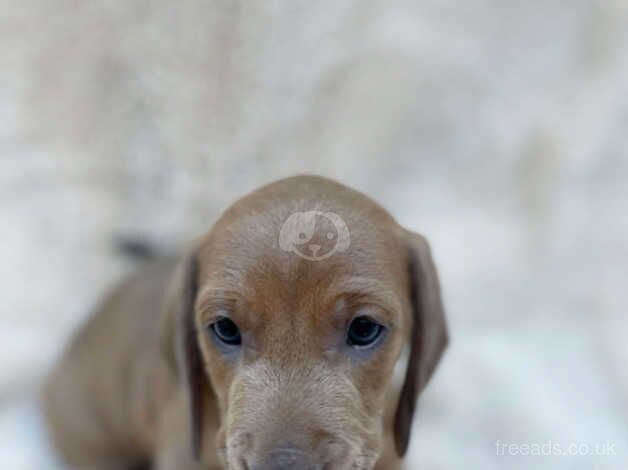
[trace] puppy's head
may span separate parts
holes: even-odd
[[[385,426],[390,422],[398,455],[405,455],[417,396],[428,381],[445,347],[447,336],[437,277],[425,239],[401,229],[383,209],[361,194],[324,179],[299,176],[270,185],[240,200],[220,218],[185,261],[174,315],[177,364],[190,401],[193,450],[199,456],[205,447],[212,446],[203,439],[204,399],[212,389],[218,405],[221,423],[216,444],[227,468],[255,470],[276,469],[372,469],[380,454]],[[295,224],[295,213],[308,213],[331,214],[343,223],[343,249],[324,257],[301,256],[298,250],[281,249],[286,238],[286,224]],[[405,344],[410,352],[404,381],[396,396],[398,401],[395,417],[385,417],[386,399],[390,397],[393,370]]]

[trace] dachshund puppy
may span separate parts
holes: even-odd
[[[111,470],[150,468],[157,470],[231,469],[236,470],[363,470],[400,468],[408,446],[417,397],[429,381],[447,343],[447,329],[436,272],[426,239],[399,226],[385,210],[361,193],[321,177],[297,176],[270,184],[237,201],[179,260],[155,260],[120,285],[101,305],[71,343],[44,389],[44,405],[53,441],[66,461],[76,469]],[[406,370],[397,384],[392,374],[398,361]]]

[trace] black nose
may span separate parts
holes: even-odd
[[[314,463],[309,455],[299,450],[285,449],[270,452],[263,461],[254,463],[249,466],[250,470],[322,470],[324,465],[320,464]]]

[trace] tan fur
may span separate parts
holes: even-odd
[[[425,239],[400,228],[386,211],[362,194],[323,178],[304,176],[279,181],[246,196],[228,209],[205,236],[198,240],[176,270],[174,261],[163,260],[146,267],[113,292],[74,340],[48,382],[44,395],[47,417],[55,444],[69,464],[86,469],[125,469],[149,460],[157,470],[310,468],[315,469],[398,469],[406,450],[416,398],[429,379],[448,340],[437,279]],[[321,260],[308,260],[279,247],[280,228],[292,213],[311,210],[336,213],[349,228],[349,247]],[[350,355],[344,342],[346,329],[352,318],[365,312],[389,328],[381,346],[365,357]],[[225,356],[207,329],[221,315],[228,315],[242,331],[243,344],[236,356]],[[392,373],[404,345],[410,344],[408,371],[401,391],[392,381]],[[272,456],[277,452],[299,463],[290,464]],[[191,450],[196,441],[201,457],[196,461]]]

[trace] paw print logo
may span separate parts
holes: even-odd
[[[291,214],[281,227],[279,238],[279,245],[282,250],[295,253],[302,258],[314,261],[320,260],[330,257],[335,253],[347,250],[350,244],[350,234],[347,226],[340,216],[332,212],[313,211],[299,212]]]

